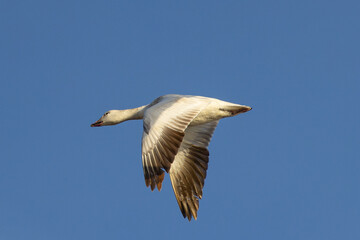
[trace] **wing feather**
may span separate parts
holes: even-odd
[[[213,133],[217,125],[218,121],[214,121],[205,124],[192,126],[192,124],[186,129],[184,138],[169,171],[173,189],[180,209],[184,217],[187,217],[190,221],[192,217],[196,219],[199,206],[199,201],[202,197],[202,189],[204,186],[204,181],[206,177],[206,171],[208,167],[209,156],[209,152],[207,148]]]
[[[180,147],[184,137],[186,129],[194,118],[209,104],[209,101],[205,100],[200,101],[195,98],[172,95],[158,98],[148,106],[144,113],[144,129],[142,141],[142,159],[145,181],[146,186],[150,186],[152,191],[156,186],[160,191],[164,173],[163,169],[168,172]]]

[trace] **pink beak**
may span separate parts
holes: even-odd
[[[102,126],[103,121],[99,120],[94,123],[89,126],[93,127],[98,127]]]

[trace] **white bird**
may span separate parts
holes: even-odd
[[[228,102],[212,98],[197,96],[171,94],[156,98],[151,104],[132,109],[122,110],[111,110],[107,112],[97,121],[90,126],[97,127],[117,124],[128,120],[143,119],[142,154],[142,162],[146,186],[150,186],[152,192],[156,187],[160,192],[164,175],[164,170],[169,173],[172,185],[178,204],[183,215],[190,221],[192,216],[196,221],[199,205],[199,201],[202,197],[202,191],[208,167],[209,152],[207,148],[213,133],[220,119],[227,117],[231,117],[250,110],[253,108]]]

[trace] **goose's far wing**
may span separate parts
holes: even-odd
[[[152,191],[155,189],[155,185],[160,191],[164,175],[163,168],[168,172],[182,142],[184,137],[184,131],[195,117],[200,113],[202,109],[208,105],[208,101],[192,97],[180,97],[176,95],[171,95],[158,98],[145,110],[144,117],[144,128],[142,140],[142,158],[143,168],[146,186],[150,186]]]
[[[202,190],[206,176],[206,172],[208,167],[209,153],[207,148],[213,133],[219,121],[214,121],[202,125],[190,126],[186,129],[184,138],[172,164],[169,172],[172,185],[177,201],[184,218],[187,217],[190,222],[192,216],[196,221],[199,205],[199,201],[202,197]]]

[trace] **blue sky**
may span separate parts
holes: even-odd
[[[0,239],[153,239],[170,238],[233,239],[360,239],[359,143],[360,37],[360,3],[356,1],[104,1],[4,1],[0,1],[0,78],[1,126],[0,195]],[[90,124],[107,110],[137,107],[151,102],[154,98],[169,93],[202,95],[251,106],[253,111],[220,122],[210,145],[210,163],[197,221],[182,219],[167,175],[160,193],[145,187],[141,164],[142,121],[130,121],[114,127],[90,128]]]

